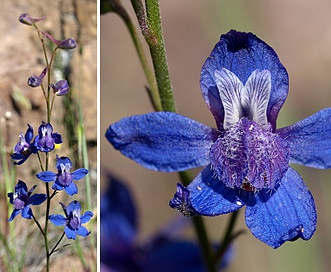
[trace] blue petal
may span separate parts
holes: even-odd
[[[216,45],[208,58],[202,68],[200,81],[203,97],[215,118],[218,128],[222,130],[222,125],[224,118],[224,109],[217,89],[215,77],[215,71],[223,68],[227,69],[236,75],[243,84],[245,85],[250,75],[256,70],[268,70],[271,74],[271,87],[270,98],[267,110],[267,118],[275,130],[277,116],[279,111],[286,99],[288,92],[288,76],[286,70],[280,62],[278,57],[274,50],[264,42],[251,33],[245,33],[232,30],[224,35],[222,35],[220,40]]]
[[[67,193],[68,194],[72,196],[73,195],[78,193],[78,189],[75,183],[73,181],[70,185],[64,188]]]
[[[83,178],[83,177],[87,175],[88,171],[88,170],[84,168],[79,168],[81,169],[78,169],[74,171],[71,173],[73,180],[79,180]]]
[[[25,139],[27,143],[30,143],[33,138],[33,133],[34,135],[33,128],[33,127],[28,124],[28,128],[25,134]]]
[[[69,166],[70,169],[72,167],[72,163],[68,157],[67,157],[61,156],[63,157],[57,157],[57,160],[56,167],[59,171],[63,170],[61,168],[61,164],[65,165],[68,164],[69,164],[70,168]]]
[[[35,176],[39,179],[45,182],[51,182],[56,180],[57,176],[57,174],[53,172],[49,171],[43,171],[45,172],[40,172]]]
[[[20,209],[14,209],[9,219],[8,218],[8,222],[12,221],[21,211]]]
[[[66,226],[64,230],[66,235],[68,239],[72,239],[75,240],[76,238],[76,231],[73,230]]]
[[[52,133],[52,138],[53,138],[55,143],[58,144],[62,143],[62,136],[60,134],[56,133]]]
[[[21,214],[22,217],[28,219],[32,219],[33,215],[32,216],[32,211],[29,205],[28,205],[24,207]]]
[[[21,180],[18,180],[18,182],[15,186],[15,192],[19,194],[20,196],[27,195],[28,191],[28,189],[25,182]]]
[[[67,213],[68,215],[72,213],[75,210],[79,210],[80,212],[81,208],[81,205],[79,201],[75,200],[71,202],[70,202],[67,207]]]
[[[300,238],[307,240],[311,238],[316,228],[316,211],[313,198],[309,190],[297,172],[293,169],[289,168],[279,187],[273,194],[269,191],[263,190],[257,194],[247,203],[246,214],[246,223],[255,237],[272,247],[277,248],[287,241],[291,241]]]
[[[84,226],[81,226],[76,232],[76,234],[84,237],[88,236],[90,234],[90,230],[89,232]]]
[[[232,189],[224,185],[222,181],[215,177],[215,173],[208,165],[192,182],[187,188],[190,193],[189,199],[193,208],[197,213],[201,215],[212,216],[233,212],[239,209],[244,205],[247,200],[248,193],[245,191],[237,189]]]
[[[87,211],[81,216],[80,221],[81,219],[81,224],[87,223],[93,216],[93,212],[91,211]]]
[[[58,182],[55,182],[52,187],[53,190],[58,190],[59,191],[64,189],[64,185],[63,187],[62,185],[57,183]]]
[[[29,204],[35,205],[39,205],[45,201],[47,197],[47,195],[45,194],[35,194],[30,197],[29,198]]]
[[[192,206],[191,202],[189,199],[190,194],[189,190],[182,185],[183,184],[178,183],[176,192],[174,195],[173,199],[170,200],[169,204],[172,208],[176,209],[182,213],[186,216],[192,216],[197,214],[197,213]]]
[[[65,226],[67,223],[67,218],[60,214],[53,214],[49,216],[49,220],[56,226]]]
[[[129,117],[123,119],[109,127],[106,133],[106,137],[114,147],[119,150],[126,156],[145,167],[153,170],[164,171],[179,171],[195,167],[207,165],[209,162],[208,152],[211,145],[218,135],[216,131],[202,124],[175,113],[167,112],[154,112],[148,114]]]
[[[331,116],[331,107],[320,111],[311,116],[296,123],[288,127],[282,128],[276,132],[287,141],[290,147],[290,161],[293,163],[300,164],[311,167],[323,169],[331,167]]]

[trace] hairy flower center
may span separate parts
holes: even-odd
[[[72,182],[72,177],[70,172],[71,166],[69,163],[63,164],[61,163],[60,165],[59,178],[58,178],[61,185],[65,186],[65,187],[69,186]]]
[[[276,134],[272,133],[270,127],[265,131],[254,121],[242,117],[237,123],[226,130],[224,134],[217,139],[211,147],[210,154],[211,165],[220,180],[227,186],[233,188],[240,188],[249,191],[259,190],[264,188],[273,189],[280,182],[287,170],[289,165],[289,152],[287,144],[283,139]]]
[[[24,207],[25,203],[24,201],[20,199],[20,197],[18,193],[14,193],[13,197],[14,201],[13,199],[14,208],[17,209],[22,210]]]

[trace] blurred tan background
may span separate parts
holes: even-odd
[[[251,1],[239,0],[232,1],[220,0],[186,0],[170,1],[160,0],[166,48],[178,113],[214,127],[214,119],[204,103],[199,89],[199,76],[202,65],[221,35],[232,29],[252,32],[274,48],[289,73],[290,81],[290,89],[288,98],[279,116],[278,127],[287,126],[306,117],[323,108],[331,106],[331,2],[327,0],[305,1],[292,0],[288,1],[255,0]],[[168,206],[168,201],[172,198],[179,180],[176,174],[160,173],[144,169],[114,150],[104,137],[104,133],[109,125],[123,117],[152,111],[144,88],[146,81],[129,34],[122,20],[115,14],[101,15],[101,168],[109,170],[129,184],[137,201],[140,217],[141,241],[179,214]],[[331,191],[331,170],[322,171],[295,166],[312,192],[316,201],[318,216],[317,231],[311,240],[307,242],[300,240],[293,243],[288,242],[275,251],[252,236],[244,221],[244,209],[242,209],[237,229],[242,228],[247,232],[235,241],[236,256],[227,271],[290,271],[295,272],[316,271],[329,271],[331,264],[331,212],[329,208],[329,202]],[[218,240],[224,232],[228,216],[220,216],[206,220],[213,239]],[[135,17],[128,0],[122,1],[128,8],[133,19]]]

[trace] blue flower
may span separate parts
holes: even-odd
[[[82,224],[86,223],[90,220],[93,215],[93,211],[87,211],[81,216],[81,204],[77,200],[73,200],[75,201],[70,202],[67,207],[62,203],[60,202],[66,216],[59,214],[54,214],[49,216],[49,220],[56,226],[65,226],[64,231],[68,239],[74,239],[75,241],[77,235],[85,237],[89,235],[90,233]]]
[[[59,81],[55,84],[56,85],[52,84],[51,83],[50,87],[53,88],[54,94],[56,94],[58,96],[62,96],[68,93],[69,91],[69,86],[67,80],[61,80]]]
[[[16,184],[14,193],[8,193],[8,198],[9,196],[10,203],[14,205],[14,209],[9,219],[8,220],[9,222],[13,220],[20,212],[22,217],[27,219],[31,219],[33,218],[33,214],[30,205],[39,205],[45,201],[47,197],[46,194],[36,194],[32,195],[32,193],[36,187],[36,185],[32,187],[29,191],[24,181],[18,180],[18,183]]]
[[[48,152],[52,151],[55,147],[55,144],[59,144],[62,143],[62,139],[61,135],[57,133],[53,133],[53,129],[52,125],[48,123],[42,122],[42,123],[38,129],[38,134],[34,140],[34,144],[39,151],[44,152]]]
[[[33,87],[37,87],[41,85],[44,77],[46,74],[48,70],[48,67],[45,67],[39,76],[34,75],[29,77],[28,82],[27,81],[28,86]]]
[[[29,157],[31,154],[35,154],[38,151],[33,142],[31,142],[33,138],[33,128],[28,123],[28,128],[25,134],[21,133],[19,138],[20,138],[19,142],[15,145],[14,149],[14,153],[11,156],[13,160],[18,160],[18,162],[14,162],[14,164],[20,165],[26,161]]]
[[[67,50],[76,48],[77,47],[77,43],[76,42],[73,38],[69,38],[62,40],[58,40],[52,37],[49,33],[41,31],[43,32],[41,33],[51,41],[56,44],[58,48]]]
[[[109,175],[110,185],[100,198],[100,213],[101,219],[100,232],[100,251],[101,271],[126,271],[157,272],[180,271],[200,272],[205,271],[203,258],[198,244],[178,237],[188,221],[181,217],[180,221],[176,220],[145,241],[137,242],[138,230],[138,216],[135,203],[130,192],[123,182]],[[226,252],[220,268],[224,268],[231,262],[233,255],[233,250],[231,246]]]
[[[246,223],[253,235],[273,248],[277,248],[285,242],[299,238],[306,240],[311,238],[316,228],[316,211],[313,198],[309,190],[299,175],[289,164],[295,163],[316,168],[325,169],[331,167],[331,108],[322,110],[311,116],[288,127],[276,129],[276,122],[279,111],[286,99],[288,92],[288,74],[273,49],[253,34],[232,30],[220,39],[202,68],[200,83],[204,100],[215,118],[217,130],[175,113],[167,112],[159,112],[125,118],[110,126],[106,133],[106,137],[115,148],[144,167],[160,171],[180,171],[201,166],[206,166],[188,187],[178,187],[174,200],[170,201],[171,206],[189,214],[212,216],[234,212],[246,205]]]
[[[71,173],[70,170],[72,168],[72,164],[69,158],[65,157],[57,157],[57,161],[56,166],[59,173],[55,173],[50,171],[39,172],[36,176],[41,180],[45,182],[50,182],[55,181],[52,187],[55,190],[65,190],[69,195],[73,195],[78,193],[78,189],[76,185],[73,181],[82,179],[88,172],[88,170],[84,168],[80,168],[76,170]]]

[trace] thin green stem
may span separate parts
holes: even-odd
[[[148,27],[147,33],[143,33],[150,50],[151,55],[154,68],[155,75],[160,96],[161,100],[162,110],[176,112],[175,106],[172,87],[171,85],[167,59],[163,36],[162,24],[161,20],[159,3],[158,0],[146,0],[147,29]]]
[[[38,227],[38,228],[43,236],[44,236],[44,232],[40,224],[33,214],[32,214],[34,221]]]
[[[50,256],[57,250],[57,247],[60,243],[64,237],[65,233],[64,231],[61,236],[57,242],[49,253],[49,257]]]
[[[235,211],[230,215],[230,219],[227,226],[226,230],[221,240],[220,245],[220,246],[216,252],[215,257],[215,262],[220,264],[223,260],[225,253],[230,245],[236,237],[237,237],[244,232],[243,231],[239,231],[235,233],[233,233],[234,228],[238,217],[239,211]]]

